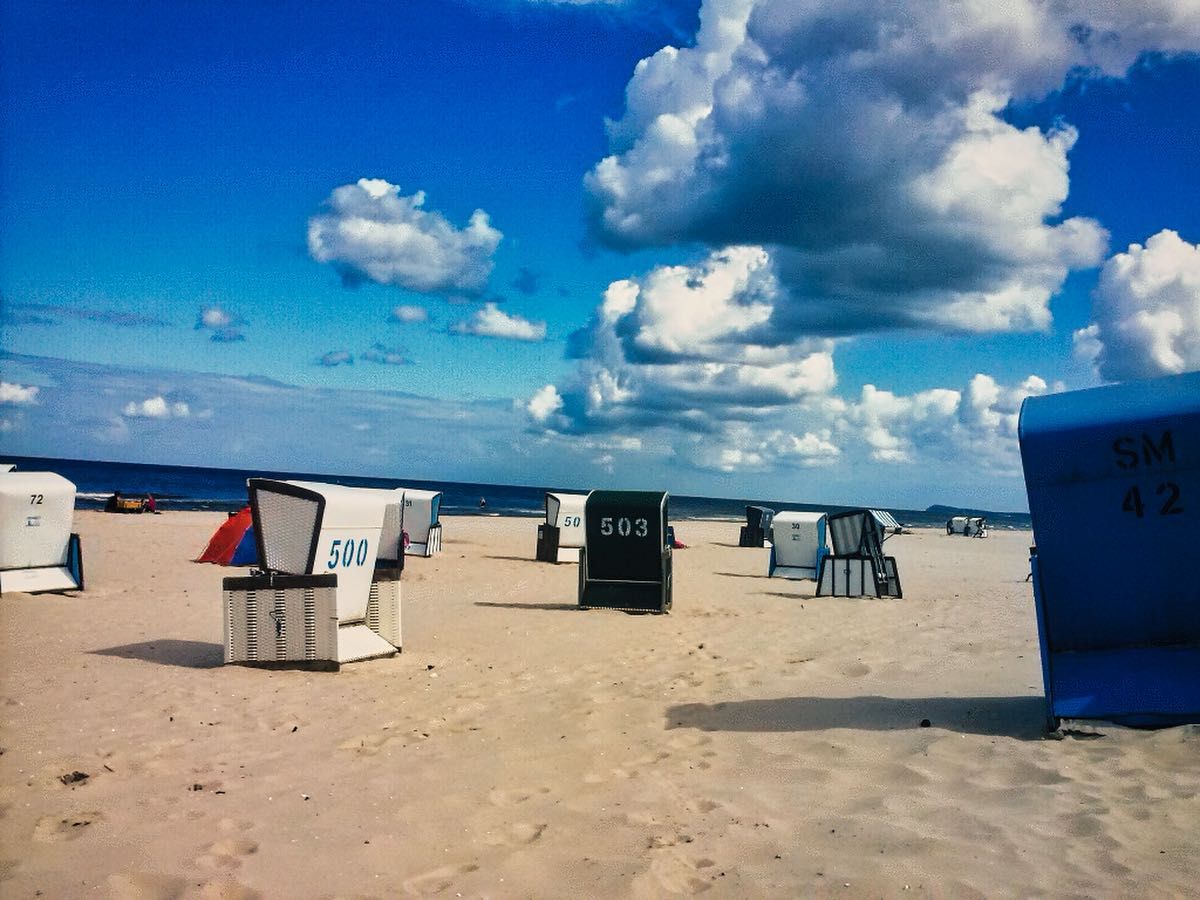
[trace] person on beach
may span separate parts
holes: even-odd
[[[121,494],[120,491],[115,491],[106,501],[104,509],[105,512],[117,512],[121,498]]]
[[[147,493],[145,500],[143,502],[143,511],[150,513],[157,513],[156,501],[152,494]]]

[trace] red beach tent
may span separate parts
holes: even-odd
[[[232,515],[215,531],[203,553],[194,561],[198,562],[209,562],[221,565],[254,565],[258,559],[250,507],[246,506],[237,513]]]

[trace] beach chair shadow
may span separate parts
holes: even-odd
[[[580,611],[578,604],[552,603],[495,602],[491,601],[476,601],[474,605],[481,607],[533,610],[542,611]]]
[[[667,707],[666,729],[693,728],[704,731],[767,732],[795,732],[846,729],[866,731],[890,731],[920,729],[922,720],[929,720],[931,728],[974,734],[1010,737],[1023,740],[1038,740],[1043,736],[1044,702],[1041,696],[902,698],[878,696],[861,696],[844,698],[796,697],[725,702],[711,704],[693,703]]]
[[[100,655],[153,662],[165,665],[201,669],[221,667],[224,663],[224,649],[222,645],[208,642],[172,639],[163,639],[88,651],[93,655]]]

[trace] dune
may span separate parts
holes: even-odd
[[[334,673],[223,666],[220,581],[231,571],[192,562],[224,514],[187,512],[135,517],[79,512],[88,590],[78,595],[5,595],[0,604],[0,894],[6,897],[518,897],[805,896],[1195,895],[1200,876],[1196,826],[1200,788],[1200,730],[1193,726],[1150,732],[1093,724],[1048,739],[1042,732],[1041,674],[1024,532],[997,532],[979,541],[926,530],[889,539],[905,591],[903,600],[814,598],[814,584],[765,578],[767,550],[738,549],[736,523],[679,521],[673,612],[665,617],[576,608],[577,567],[534,563],[535,520],[484,516],[444,518],[444,550],[433,559],[410,559],[403,580],[404,652],[396,658],[349,665]]]

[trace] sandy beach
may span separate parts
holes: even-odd
[[[766,578],[767,550],[738,549],[736,523],[678,522],[673,613],[663,617],[576,608],[576,566],[535,563],[535,519],[445,518],[443,554],[409,561],[403,580],[403,654],[326,673],[223,666],[220,582],[231,570],[191,563],[224,513],[185,513],[125,517],[79,512],[88,590],[76,596],[7,594],[0,603],[0,895],[7,897],[654,897],[711,892],[711,896],[1083,896],[1194,895],[1200,882],[1200,728],[1134,731],[1101,725],[1045,739],[1040,666],[1027,560],[1028,532],[998,532],[978,541],[927,530],[890,539],[905,592],[904,600],[814,599],[815,584]]]

